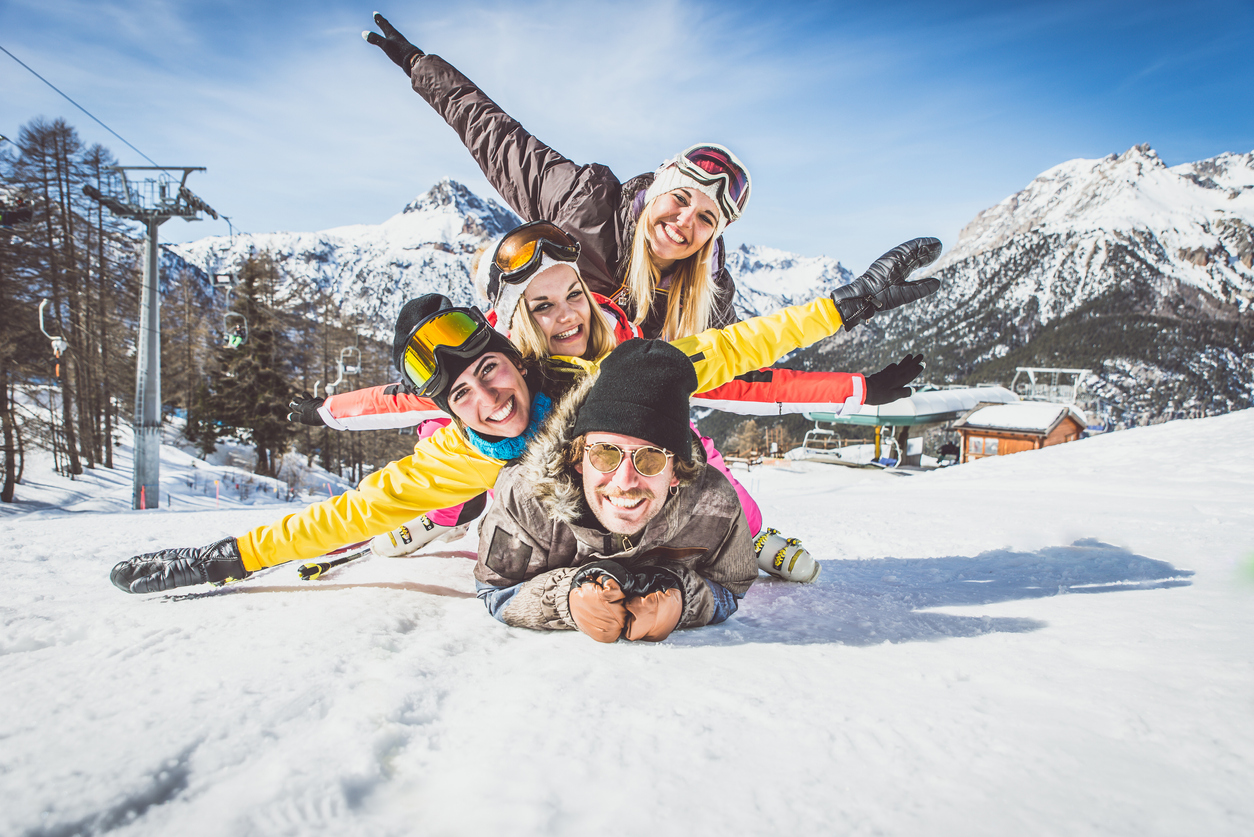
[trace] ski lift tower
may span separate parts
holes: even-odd
[[[167,166],[114,166],[101,191],[90,185],[84,186],[84,193],[102,204],[116,215],[143,223],[145,227],[145,257],[139,317],[134,428],[133,509],[157,508],[159,504],[159,465],[161,422],[158,227],[174,216],[188,221],[199,220],[202,211],[217,219],[219,214],[186,187],[186,180],[192,171],[205,171],[205,167]],[[127,172],[154,172],[153,176],[133,178]]]

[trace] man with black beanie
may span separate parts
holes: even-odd
[[[479,594],[495,617],[513,626],[540,629],[577,629],[602,642],[663,639],[674,630],[721,622],[733,613],[758,572],[749,530],[735,492],[722,473],[705,465],[702,449],[688,422],[689,399],[698,382],[690,359],[665,341],[636,339],[621,344],[601,363],[600,372],[563,398],[524,458],[500,472],[496,499],[481,528],[479,559],[475,572]]]

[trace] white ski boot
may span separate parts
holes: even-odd
[[[785,538],[774,528],[765,528],[754,540],[758,566],[771,575],[787,581],[802,583],[810,583],[817,580],[821,567],[795,538]]]
[[[469,531],[470,523],[449,527],[434,523],[424,515],[392,531],[372,538],[370,545],[372,554],[387,557],[400,557],[412,554],[437,541],[451,542],[460,539]]]

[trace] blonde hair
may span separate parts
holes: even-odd
[[[711,264],[716,235],[712,234],[700,250],[676,264],[667,298],[666,312],[660,337],[667,340],[694,335],[708,328],[712,314],[715,290]],[[653,201],[642,210],[633,235],[630,256],[624,281],[635,312],[634,324],[640,325],[650,312],[661,276],[655,263],[646,238],[647,216]]]
[[[510,328],[510,340],[520,351],[524,358],[544,358],[550,355],[547,339],[536,322],[524,296],[519,299],[512,322],[507,324]],[[590,306],[587,347],[582,357],[587,360],[597,360],[610,352],[617,345],[617,341],[599,306],[575,265],[571,264],[575,271],[580,286]]]

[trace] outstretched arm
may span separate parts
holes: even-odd
[[[376,13],[375,22],[384,35],[368,32],[362,35],[410,75],[413,87],[460,136],[491,185],[525,221],[550,220],[564,227],[568,215],[590,200],[595,204],[617,206],[620,185],[608,168],[597,164],[579,166],[532,136],[462,73],[437,56],[427,54],[407,41],[386,19]],[[578,205],[571,205],[572,196],[579,195]]]

